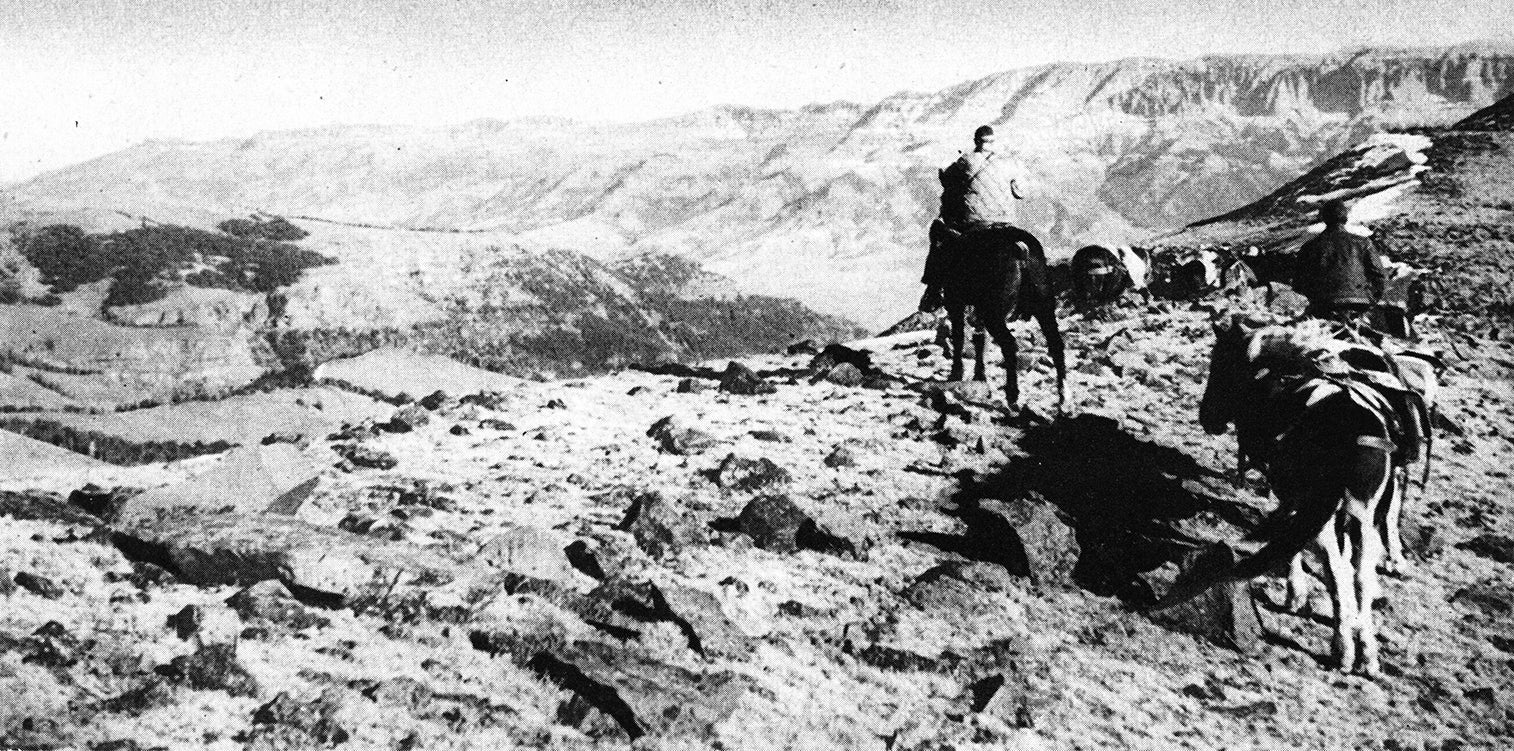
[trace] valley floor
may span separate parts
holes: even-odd
[[[809,355],[748,358],[777,388],[765,396],[721,393],[711,380],[630,371],[580,381],[521,382],[492,399],[447,400],[410,433],[352,430],[343,438],[316,437],[304,453],[326,469],[295,519],[398,556],[434,552],[456,562],[455,579],[409,580],[326,609],[306,591],[289,610],[234,615],[234,658],[250,683],[195,672],[196,637],[184,641],[165,623],[189,604],[213,613],[242,586],[190,584],[126,556],[90,518],[46,500],[79,484],[68,475],[19,487],[0,479],[0,609],[0,748],[625,748],[632,734],[637,748],[818,749],[1462,749],[1507,747],[1514,732],[1514,516],[1508,509],[1514,460],[1514,347],[1460,335],[1436,341],[1453,359],[1442,402],[1446,418],[1428,488],[1409,502],[1407,530],[1418,562],[1405,576],[1387,579],[1381,614],[1386,675],[1373,682],[1328,670],[1329,627],[1279,610],[1280,582],[1265,577],[1254,584],[1264,639],[1244,653],[1133,610],[1185,548],[1241,536],[1273,507],[1257,487],[1230,488],[1234,438],[1204,436],[1195,420],[1211,333],[1207,311],[1163,308],[1115,322],[1067,322],[1073,369],[1070,416],[1050,420],[1049,374],[1038,339],[1022,349],[1030,416],[1005,423],[997,391],[965,389],[948,398],[921,393],[947,370],[928,333],[866,342],[891,384],[872,389],[809,379]],[[1031,582],[980,509],[1037,495],[1063,511],[1083,552],[1070,585]],[[390,469],[361,468],[331,447],[356,444],[396,460]],[[787,496],[815,522],[784,538],[791,516],[771,496]],[[671,433],[647,434],[667,415],[679,416]]]

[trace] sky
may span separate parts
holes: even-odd
[[[1514,0],[814,0],[117,0],[0,0],[0,183],[8,183],[151,139],[207,139],[339,123],[442,125],[477,119],[548,115],[603,121],[642,120],[727,104],[787,108],[842,99],[867,103],[904,90],[929,91],[1004,70],[1057,61],[1103,61],[1144,55],[1179,59],[1214,53],[1319,53],[1366,45],[1435,46],[1478,40],[1514,42]]]

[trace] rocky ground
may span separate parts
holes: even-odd
[[[852,350],[748,358],[742,367],[667,367],[574,381],[520,382],[500,393],[437,396],[325,436],[282,435],[263,450],[266,486],[247,481],[234,513],[142,513],[128,493],[75,493],[90,470],[0,485],[0,748],[624,748],[869,749],[1350,748],[1435,750],[1505,747],[1514,731],[1513,518],[1505,509],[1514,450],[1514,350],[1507,341],[1432,333],[1450,360],[1431,484],[1409,502],[1407,530],[1418,565],[1388,584],[1382,614],[1385,675],[1374,682],[1328,670],[1328,600],[1301,617],[1280,611],[1281,581],[1271,578],[1214,593],[1182,611],[1150,616],[1139,611],[1206,542],[1243,537],[1271,508],[1257,477],[1232,490],[1233,437],[1206,437],[1195,421],[1206,361],[1211,307],[1158,304],[1105,321],[1066,321],[1074,366],[1069,414],[1054,419],[1040,342],[1022,349],[1030,411],[1010,421],[986,387],[940,384],[946,367],[929,331],[855,343]],[[110,468],[109,484],[142,488],[192,474],[210,478],[228,459],[199,458],[168,467]],[[271,497],[310,475],[320,482]]]

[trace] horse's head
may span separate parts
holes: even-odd
[[[1207,433],[1214,435],[1222,434],[1234,420],[1242,399],[1248,376],[1248,346],[1256,330],[1247,328],[1239,316],[1234,316],[1214,323],[1215,342],[1212,349],[1205,391],[1200,405],[1199,416],[1200,424]]]

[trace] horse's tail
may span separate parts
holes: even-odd
[[[1299,509],[1288,518],[1285,525],[1257,552],[1236,562],[1225,571],[1211,572],[1192,571],[1192,576],[1181,575],[1169,590],[1154,604],[1144,610],[1151,611],[1163,610],[1191,600],[1211,587],[1224,582],[1250,579],[1263,574],[1303,551],[1340,509],[1345,499],[1344,486],[1335,503],[1321,503]]]
[[[1341,510],[1347,499],[1350,482],[1348,472],[1341,470],[1322,475],[1318,481],[1329,484],[1317,490],[1312,503],[1295,504],[1292,512],[1260,550],[1220,571],[1207,572],[1196,569],[1181,576],[1150,610],[1159,610],[1171,607],[1196,597],[1212,586],[1223,582],[1245,580],[1262,575],[1301,552]],[[1341,440],[1349,440],[1356,450],[1351,455],[1353,461],[1358,460],[1362,451],[1393,451],[1387,422],[1393,418],[1374,409],[1367,409],[1356,413],[1368,417],[1374,424],[1370,431],[1363,425],[1357,425],[1358,430],[1337,433],[1335,437]],[[1387,492],[1391,493],[1397,479],[1390,467]],[[1331,400],[1316,403],[1321,406]]]

